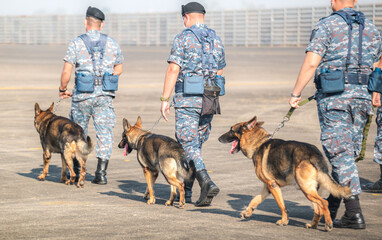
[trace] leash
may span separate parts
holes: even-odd
[[[58,107],[63,99],[61,98],[60,97],[58,101],[56,101],[56,103],[54,105],[53,113],[55,113]]]
[[[355,160],[355,162],[357,162],[363,160],[365,157],[366,148],[366,144],[371,123],[372,123],[372,119],[373,115],[369,115],[369,117],[363,131],[363,138],[361,151],[359,155]],[[374,108],[373,109],[374,111]]]
[[[282,121],[279,125],[275,130],[272,135],[269,136],[269,139],[272,139],[274,136],[280,129],[284,127],[285,123],[289,121],[296,108],[291,107],[287,114],[284,117]],[[314,95],[302,101],[298,104],[300,107],[304,105],[314,99]]]
[[[161,114],[160,117],[158,119],[150,129],[146,131],[152,132],[153,129],[158,125],[160,121],[163,117]],[[173,101],[170,105],[170,110],[172,106],[173,108]]]

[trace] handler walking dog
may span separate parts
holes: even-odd
[[[265,183],[261,194],[254,197],[246,209],[241,214],[242,219],[250,217],[254,209],[271,193],[274,197],[282,213],[282,219],[276,222],[279,225],[287,225],[289,220],[287,212],[280,188],[287,185],[292,185],[295,181],[307,198],[313,203],[314,209],[314,216],[312,222],[306,225],[307,228],[316,228],[323,214],[325,218],[325,229],[330,232],[333,228],[333,224],[328,207],[328,202],[319,196],[317,190],[322,186],[334,196],[348,198],[351,194],[351,190],[347,187],[342,187],[335,182],[329,175],[329,170],[322,154],[316,147],[310,144],[296,141],[286,141],[279,139],[270,139],[268,133],[261,127],[264,122],[257,122],[257,116],[249,121],[236,124],[231,127],[230,131],[220,136],[219,141],[223,143],[233,142],[230,154],[242,151],[245,156],[252,159],[254,163],[256,173],[259,179]]]

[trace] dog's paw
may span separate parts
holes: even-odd
[[[77,187],[79,188],[83,188],[84,186],[84,181],[82,180],[78,182]]]
[[[241,212],[240,215],[241,219],[245,219],[249,218],[252,214],[252,211],[248,210],[245,210]]]
[[[179,208],[183,209],[185,206],[185,202],[179,202]]]
[[[38,180],[43,181],[44,181],[46,176],[43,174],[42,174],[38,176]]]
[[[306,225],[305,223],[305,228],[310,229],[312,229],[312,225],[308,223]]]
[[[151,198],[147,201],[147,205],[148,204],[150,205],[155,204],[155,198]]]
[[[149,193],[145,193],[145,196],[144,194],[143,199],[148,200],[149,200]]]
[[[284,226],[288,225],[288,222],[290,221],[281,219],[277,221],[276,224],[280,226]]]
[[[169,200],[167,201],[166,201],[165,205],[168,206],[173,206],[173,202]]]
[[[326,223],[325,225],[325,229],[328,233],[329,232],[333,230],[333,224],[331,223],[332,224]]]

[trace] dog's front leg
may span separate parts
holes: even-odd
[[[257,207],[270,193],[266,184],[264,184],[261,194],[254,197],[246,209],[247,210],[242,211],[240,215],[242,219],[249,218]]]
[[[49,150],[47,149],[45,149],[43,153],[43,170],[42,174],[38,176],[38,179],[41,180],[45,180],[46,177],[48,173],[49,167],[49,163],[51,158],[51,154]]]
[[[142,169],[144,170],[143,171],[146,179],[147,185],[147,189],[149,193],[149,201],[148,199],[147,204],[155,204],[155,197],[153,187],[152,174],[150,170],[146,167]]]

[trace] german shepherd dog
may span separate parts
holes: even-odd
[[[179,201],[179,208],[183,208],[185,204],[185,193],[183,180],[187,181],[194,173],[194,166],[189,167],[185,157],[185,152],[180,144],[172,138],[166,136],[154,134],[148,131],[142,130],[142,121],[139,116],[134,126],[131,126],[125,118],[123,120],[123,127],[124,131],[122,135],[122,139],[117,147],[125,149],[125,156],[133,150],[137,150],[137,159],[142,168],[147,184],[147,188],[144,197],[147,201],[148,204],[155,204],[155,199],[153,187],[160,170],[171,187],[171,192],[170,199],[164,204],[167,206],[173,205],[174,199],[176,198],[177,194],[176,188],[178,188],[180,196]]]
[[[81,167],[80,175],[77,186],[80,188],[84,186],[86,171],[86,161],[88,156],[93,149],[93,145],[89,136],[86,137],[82,128],[82,127],[66,118],[65,117],[57,116],[53,113],[54,102],[46,111],[42,111],[38,103],[35,103],[35,117],[34,124],[36,129],[40,136],[40,139],[43,150],[43,173],[37,178],[40,180],[44,180],[48,174],[49,164],[51,157],[51,153],[60,153],[62,161],[61,182],[67,184],[74,184],[76,175],[73,169],[73,158],[77,159]],[[70,179],[67,181],[67,166],[69,169],[70,175]]]
[[[351,195],[351,191],[349,187],[341,187],[330,177],[328,167],[321,152],[313,145],[306,143],[294,141],[286,141],[279,139],[269,139],[269,134],[262,128],[263,122],[257,122],[256,116],[247,122],[243,122],[233,125],[230,130],[219,138],[220,143],[228,143],[232,142],[231,154],[241,151],[247,157],[252,159],[255,166],[255,170],[258,177],[264,184],[261,194],[254,197],[246,209],[241,214],[241,218],[248,218],[261,202],[271,193],[275,199],[282,212],[282,219],[278,220],[276,224],[284,226],[288,224],[289,219],[280,188],[284,186],[296,183],[307,198],[313,203],[314,211],[314,216],[312,222],[306,225],[307,228],[316,228],[323,214],[325,218],[325,229],[330,232],[333,228],[333,224],[328,207],[328,202],[319,196],[317,191],[321,186],[328,190],[333,196],[346,198]]]

